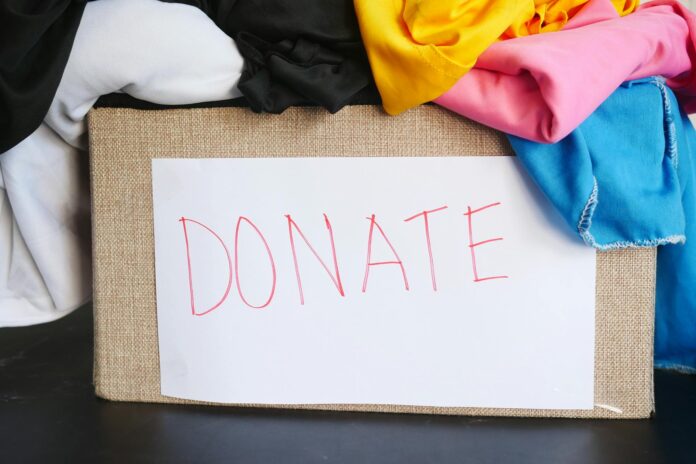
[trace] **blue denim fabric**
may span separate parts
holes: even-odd
[[[658,250],[656,305],[655,360],[657,366],[696,372],[696,192],[694,184],[696,174],[693,158],[696,148],[696,132],[687,117],[682,113],[672,92],[666,87],[662,78],[654,77],[628,82],[621,86],[584,122],[568,136],[556,144],[540,144],[509,135],[512,147],[533,178],[569,224],[587,244],[601,250],[662,245]]]

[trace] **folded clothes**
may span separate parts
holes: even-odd
[[[0,0],[0,153],[7,151],[37,129],[41,123],[54,95],[69,55],[75,34],[78,28],[84,7],[84,2],[68,0],[44,0],[40,2],[21,0]]]
[[[197,6],[206,12],[223,31],[234,38],[247,64],[239,83],[239,88],[255,112],[280,113],[290,106],[305,105],[320,105],[334,113],[347,104],[360,92],[372,85],[371,73],[362,43],[351,0],[166,0]]]
[[[667,84],[676,91],[687,113],[696,111],[696,74],[693,70],[696,59],[696,16],[676,1],[658,0],[643,5],[633,14],[620,18],[608,0],[593,0],[559,32],[528,36],[496,43],[480,56],[476,66],[435,102],[461,115],[510,134],[541,142],[555,142],[566,136],[587,117],[624,81],[658,75],[668,77]]]
[[[0,156],[0,178],[5,191],[0,200],[0,326],[35,324],[56,319],[76,308],[91,298],[91,272],[87,154],[74,147],[86,147],[84,117],[99,96],[113,92],[123,92],[147,101],[165,104],[185,104],[229,99],[240,95],[236,87],[244,63],[231,39],[200,11],[187,5],[174,5],[151,0],[101,0],[87,4],[69,59],[44,124],[21,143]]]
[[[531,175],[570,226],[590,245],[601,250],[631,247],[658,247],[656,310],[655,360],[657,366],[696,370],[696,230],[696,172],[694,161],[696,154],[696,132],[685,114],[681,112],[676,99],[661,77],[652,77],[626,83],[620,87],[572,133],[555,144],[538,143],[509,135],[512,147]]]
[[[386,111],[390,114],[396,114],[441,96],[475,65],[479,56],[498,39],[558,30],[566,24],[571,17],[583,10],[583,5],[589,0],[473,0],[403,0],[387,1],[355,0],[356,13],[374,77]],[[615,1],[605,0],[616,16],[615,4],[623,15],[635,9],[636,1]]]

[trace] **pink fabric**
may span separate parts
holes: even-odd
[[[696,58],[696,16],[676,1],[658,0],[643,5],[634,13],[620,18],[608,0],[592,0],[561,31],[523,37],[494,43],[479,59],[476,66],[435,102],[459,114],[507,133],[540,142],[556,142],[571,132],[587,117],[624,81],[657,75],[668,78],[667,83],[676,93],[687,112],[696,112],[696,72],[692,72]]]

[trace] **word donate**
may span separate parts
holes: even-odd
[[[237,290],[241,299],[246,306],[259,309],[268,307],[274,298],[277,281],[276,263],[272,251],[264,234],[248,217],[240,216],[236,222],[234,238],[234,259],[220,234],[210,227],[194,219],[181,217],[187,264],[191,313],[198,316],[206,315],[221,306],[229,295],[233,279],[233,274],[237,276],[235,280]],[[227,262],[226,286],[220,300],[206,310],[196,310],[192,261],[193,249],[188,230],[192,224],[198,226],[218,242]],[[240,245],[240,229],[245,223],[263,244],[270,264],[269,271],[271,283],[268,298],[259,305],[251,304],[245,296],[240,283],[239,249]],[[326,228],[330,250],[330,267],[323,259],[289,213],[287,216],[288,243],[292,256],[294,269],[299,295],[299,304],[305,305],[303,284],[296,245],[298,236],[328,275],[340,296],[346,295],[342,281],[332,225],[327,214],[323,214],[323,220]],[[377,266],[396,266],[402,276],[405,291],[410,289],[406,268],[399,254],[373,213],[368,219],[369,223],[369,230],[366,241],[366,254],[364,274],[361,291],[366,292],[371,268]],[[496,202],[474,209],[467,207],[468,241],[474,282],[508,278],[507,274],[481,277],[477,269],[475,248],[504,238],[498,237],[475,242],[473,238],[473,215],[492,207],[499,206],[501,202]],[[424,227],[424,245],[427,252],[430,276],[433,291],[438,291],[429,217],[434,213],[446,210],[448,206],[442,206],[436,209],[426,210],[403,220],[408,222],[421,217]],[[373,243],[375,239],[382,240],[388,248],[391,255],[390,260],[378,261],[373,260]]]
[[[153,159],[153,191],[158,321],[162,394],[176,397],[229,403],[314,404],[342,403],[524,408],[592,408],[593,387],[595,254],[571,233],[511,157],[412,158]]]

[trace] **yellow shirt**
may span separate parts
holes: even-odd
[[[500,39],[559,30],[589,0],[358,0],[354,0],[359,25],[374,77],[386,111],[390,114],[396,114],[440,96],[452,87],[457,80],[474,66],[478,57],[494,42]],[[628,14],[637,7],[638,0],[610,0],[620,15]]]

